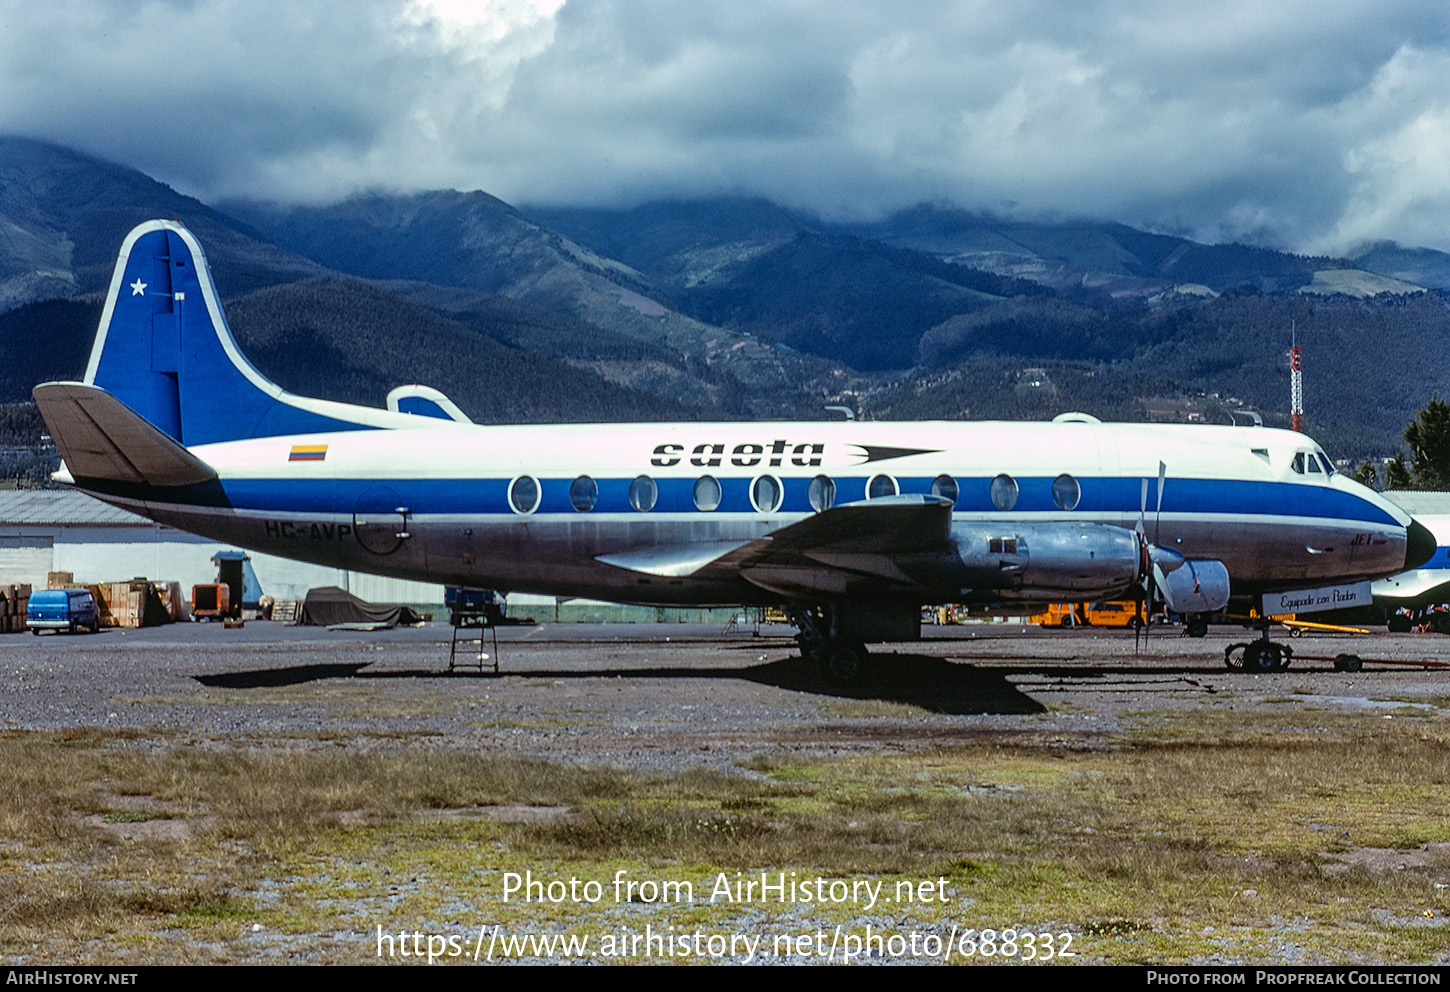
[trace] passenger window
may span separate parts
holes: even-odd
[[[720,483],[714,477],[707,475],[699,478],[695,483],[693,493],[695,506],[702,511],[708,512],[716,510],[722,501],[722,489]]]
[[[992,504],[997,510],[1005,512],[1013,509],[1018,498],[1018,487],[1015,481],[1010,475],[1000,474],[992,480],[989,491]]]
[[[761,512],[773,512],[780,508],[783,492],[778,480],[771,476],[765,475],[757,478],[752,485],[751,495],[755,508]]]
[[[628,493],[629,502],[633,509],[640,512],[648,512],[655,506],[658,494],[656,483],[651,477],[642,474],[631,482]]]
[[[955,506],[959,495],[959,487],[951,475],[943,474],[934,479],[931,488],[932,495],[947,499]]]
[[[871,478],[867,485],[866,495],[869,500],[897,495],[899,490],[896,480],[889,475],[879,474]]]
[[[811,479],[808,485],[807,494],[809,505],[817,512],[823,511],[833,506],[835,501],[836,489],[834,482],[829,476],[819,475]]]
[[[1070,474],[1062,474],[1055,479],[1052,485],[1052,493],[1054,501],[1058,508],[1067,511],[1075,510],[1079,502],[1081,494],[1079,484]]]
[[[539,501],[539,487],[537,481],[529,476],[520,476],[511,483],[508,494],[510,503],[514,511],[520,514],[530,514],[537,508]]]
[[[586,475],[576,478],[570,485],[569,495],[571,504],[577,512],[590,512],[596,504],[598,495],[598,487],[594,480]]]

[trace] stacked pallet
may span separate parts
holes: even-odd
[[[26,631],[26,613],[32,586],[27,584],[0,585],[0,633],[14,633]]]
[[[146,578],[138,577],[127,581],[101,583],[88,586],[96,600],[101,624],[105,626],[133,628],[163,624],[172,621],[173,616],[165,600],[173,595],[179,595],[179,586],[172,592],[170,587],[177,584],[156,584],[167,591],[165,596]]]

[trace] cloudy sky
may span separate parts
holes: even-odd
[[[481,188],[514,203],[622,205],[662,196],[759,195],[835,217],[869,217],[926,200],[1020,215],[1101,217],[1212,241],[1235,239],[1305,251],[1344,251],[1378,237],[1450,250],[1450,7],[1442,0],[1222,0],[1218,2],[978,0],[323,0],[284,3],[255,0],[0,0],[0,131],[50,140],[129,164],[205,200],[237,195],[321,203],[362,189]]]

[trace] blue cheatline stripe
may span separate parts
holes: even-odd
[[[352,513],[367,493],[366,512],[381,512],[405,505],[413,514],[487,514],[514,515],[507,502],[508,478],[477,479],[284,479],[230,480],[222,483],[229,501],[236,509],[273,510],[295,513]],[[1386,510],[1352,494],[1310,484],[1169,478],[1161,507],[1165,515],[1237,514],[1306,517],[1400,526]],[[1079,478],[1082,496],[1075,512],[1084,516],[1119,513],[1138,516],[1142,484],[1138,478]],[[655,478],[659,494],[653,513],[698,512],[693,503],[694,478]],[[1059,511],[1051,496],[1053,477],[1018,477],[1019,499],[1012,512],[1026,514]],[[627,499],[631,478],[595,478],[599,496],[591,514],[637,514]],[[990,477],[959,479],[958,512],[998,512],[989,499]],[[754,477],[718,477],[723,496],[717,512],[753,513],[749,490]],[[568,494],[573,477],[541,479],[540,513],[574,513]],[[785,497],[778,513],[810,513],[806,490],[812,476],[782,478]],[[835,477],[838,504],[864,499],[868,476]],[[902,493],[929,493],[934,476],[897,478]],[[1157,509],[1156,481],[1150,487],[1148,517]]]

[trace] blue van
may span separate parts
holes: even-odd
[[[99,615],[96,602],[91,592],[86,589],[51,589],[34,591],[29,598],[26,616],[27,627],[37,636],[43,629],[66,630],[73,633],[83,629],[95,633],[100,627]]]

